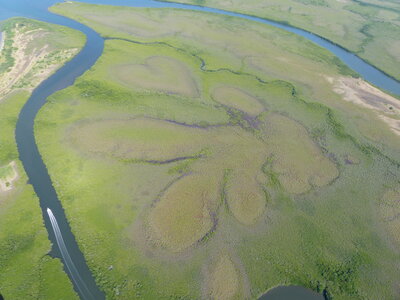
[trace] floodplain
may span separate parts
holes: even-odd
[[[71,17],[92,27],[106,38],[104,53],[95,66],[76,81],[75,85],[53,95],[42,109],[34,125],[39,148],[77,240],[98,283],[109,299],[156,298],[204,298],[233,299],[256,298],[277,285],[301,285],[340,299],[391,298],[398,296],[399,251],[394,233],[399,223],[387,220],[392,216],[392,192],[399,188],[399,138],[374,110],[345,99],[334,90],[335,83],[343,77],[352,78],[352,73],[328,52],[300,38],[277,29],[247,21],[204,13],[167,9],[123,8],[75,3],[64,3],[53,7],[52,11]]]
[[[312,32],[337,44],[356,54],[399,81],[400,77],[400,42],[398,38],[400,34],[400,2],[387,0],[271,0],[267,3],[257,0],[244,1],[236,0],[227,1],[209,0],[178,0],[170,2],[175,2],[205,6],[228,10],[268,19],[291,25]]]

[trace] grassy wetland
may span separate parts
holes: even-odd
[[[22,18],[14,18],[0,23],[0,29],[3,33],[4,45],[0,54],[0,171],[0,295],[7,299],[78,299],[60,261],[48,255],[51,248],[43,222],[38,200],[31,185],[27,183],[28,180],[18,156],[14,133],[19,112],[29,97],[32,90],[51,73],[78,52],[84,41],[83,37],[72,30],[62,27]]]
[[[123,8],[75,3],[62,3],[50,9],[89,25],[105,37],[105,50],[99,61],[72,86],[53,95],[39,113],[34,126],[39,148],[77,240],[98,283],[109,299],[194,299],[251,299],[278,285],[302,285],[336,299],[392,299],[399,296],[399,273],[398,206],[400,147],[399,137],[383,116],[395,121],[398,117],[397,109],[385,112],[385,97],[372,89],[368,95],[361,94],[359,103],[344,98],[342,82],[358,82],[351,72],[328,52],[296,36],[271,27],[229,17],[182,10]],[[372,96],[383,105],[378,109],[367,107],[364,102]]]
[[[257,0],[244,1],[234,0],[229,1],[207,0],[180,0],[171,2],[177,2],[218,8],[242,13],[269,19],[295,26],[317,34],[355,53],[359,56],[398,80],[400,79],[400,43],[398,37],[400,33],[400,5],[397,1],[375,0],[270,0],[266,2]]]

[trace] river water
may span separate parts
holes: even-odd
[[[258,299],[260,300],[323,300],[324,298],[322,295],[300,286],[281,286],[274,288],[269,291],[265,294]]]
[[[16,129],[16,137],[20,158],[31,183],[40,200],[43,216],[48,233],[53,246],[52,254],[62,259],[66,271],[82,299],[104,299],[104,295],[97,286],[73,235],[62,207],[36,145],[33,127],[35,118],[41,107],[45,104],[47,97],[57,91],[73,84],[74,80],[92,67],[102,53],[105,41],[94,31],[88,27],[70,19],[50,13],[46,9],[60,0],[0,0],[0,21],[15,16],[23,16],[70,27],[84,33],[87,38],[86,45],[79,54],[36,88],[20,113]],[[326,40],[308,32],[271,21],[221,10],[196,6],[158,2],[150,0],[87,0],[82,2],[105,4],[122,5],[138,7],[158,7],[191,9],[244,18],[280,28],[302,36],[327,49],[333,53],[352,69],[359,73],[363,78],[375,85],[396,95],[400,95],[400,83],[362,60],[353,54]],[[261,299],[323,299],[322,296],[303,288],[290,286],[292,287],[280,287],[273,289],[264,295]]]
[[[53,245],[52,250],[53,255],[62,258],[66,271],[82,299],[104,299],[104,295],[96,285],[91,273],[70,229],[62,207],[36,145],[33,129],[34,120],[39,110],[45,103],[48,96],[61,89],[73,84],[74,80],[94,64],[103,51],[104,41],[95,31],[75,21],[49,13],[46,8],[57,1],[39,0],[32,1],[24,0],[0,0],[0,19],[12,16],[25,16],[70,27],[82,31],[87,37],[87,43],[81,52],[36,88],[20,113],[15,134],[20,158],[27,174],[30,182],[39,198],[45,224],[51,241]],[[57,222],[58,228],[53,226],[46,208],[50,208]],[[65,249],[60,249],[56,233],[62,233]]]

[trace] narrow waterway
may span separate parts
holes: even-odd
[[[49,13],[47,9],[50,1],[31,1],[35,3],[24,1],[18,1],[0,0],[0,7],[8,9],[10,15],[20,15],[66,26],[83,32],[87,38],[87,42],[81,52],[36,88],[20,113],[15,134],[20,158],[27,174],[30,182],[39,198],[45,224],[52,244],[52,254],[62,259],[65,269],[74,285],[75,289],[83,299],[104,299],[104,295],[97,286],[91,273],[72,233],[63,209],[53,186],[46,167],[42,160],[35,141],[34,130],[34,120],[39,110],[45,103],[47,98],[56,91],[70,86],[74,81],[94,64],[103,51],[104,41],[95,31],[75,21]],[[53,218],[49,218],[48,207],[51,211]],[[59,241],[60,236],[63,242],[61,245]],[[57,227],[53,225],[55,220]],[[45,4],[41,8],[40,4]]]
[[[30,181],[39,197],[45,223],[50,239],[53,245],[53,254],[61,258],[72,281],[76,290],[83,299],[103,299],[104,295],[97,286],[72,233],[63,209],[41,157],[36,144],[33,127],[35,118],[39,110],[46,102],[47,97],[59,90],[70,86],[76,78],[92,67],[103,51],[104,41],[97,33],[90,28],[75,21],[48,12],[47,7],[61,1],[55,0],[0,0],[0,20],[15,16],[23,16],[70,27],[84,33],[87,38],[86,44],[80,53],[37,87],[21,111],[16,128],[16,139],[20,157]],[[233,16],[248,19],[277,27],[302,36],[329,50],[336,55],[347,65],[373,84],[394,94],[400,95],[400,83],[342,48],[322,38],[302,30],[267,20],[221,10],[189,5],[159,2],[148,0],[87,0],[83,2],[104,4],[123,5],[139,7],[157,7],[189,9]]]
[[[364,79],[381,89],[389,92],[400,97],[400,82],[386,74],[377,68],[373,66],[356,55],[336,44],[317,35],[304,30],[274,21],[248,15],[212,8],[193,5],[163,2],[151,0],[97,0],[96,3],[103,4],[107,4],[136,7],[142,7],[175,8],[200,11],[231,16],[249,20],[279,28],[303,37],[326,49],[335,55],[346,65],[351,69],[356,72]],[[88,0],[83,0],[80,2],[93,2]]]

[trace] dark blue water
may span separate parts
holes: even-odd
[[[260,300],[324,300],[324,296],[321,295],[303,287],[299,286],[280,286],[275,288],[274,288],[269,291],[265,294],[258,299]]]
[[[301,36],[328,50],[334,54],[345,64],[351,69],[358,73],[361,77],[381,89],[389,92],[400,97],[400,82],[387,75],[383,72],[363,60],[356,55],[333,43],[325,39],[307,31],[277,22],[247,15],[227,11],[218,9],[191,5],[164,2],[160,2],[152,0],[80,0],[84,2],[102,4],[122,5],[126,6],[139,7],[173,8],[188,9],[208,12],[242,18],[273,26],[293,33]],[[34,1],[22,0],[11,0],[13,1],[0,0],[1,8],[3,6],[3,2],[8,4],[3,7],[12,13],[16,11],[23,12],[25,16],[37,18],[48,18],[44,11],[48,6],[61,1],[53,0],[38,0]],[[3,12],[0,12],[0,19],[4,19]],[[23,11],[20,10],[23,2]],[[7,10],[4,15],[7,16]]]
[[[88,41],[82,51],[54,74],[36,88],[20,113],[15,134],[20,158],[31,183],[39,198],[45,224],[51,241],[53,245],[52,250],[53,255],[62,258],[64,268],[82,299],[104,299],[104,295],[97,287],[91,273],[71,231],[62,207],[36,145],[33,129],[35,117],[40,109],[46,102],[46,98],[58,90],[65,88],[73,83],[76,78],[81,75],[94,64],[103,51],[104,41],[95,31],[75,21],[49,13],[46,8],[57,1],[46,0],[36,1],[19,0],[19,1],[0,0],[0,18],[6,18],[12,16],[25,16],[70,27],[85,33]],[[73,265],[68,264],[58,246],[56,238],[47,213],[47,207],[52,210],[58,222],[59,227],[66,245],[66,250],[72,258]],[[74,274],[73,269],[79,270],[79,275]]]
[[[15,16],[23,16],[70,27],[84,33],[87,38],[86,45],[78,55],[40,85],[33,93],[21,111],[16,130],[16,139],[20,157],[30,181],[39,197],[45,223],[51,241],[53,245],[53,254],[62,258],[64,264],[69,264],[61,254],[67,251],[75,268],[79,271],[79,277],[71,273],[65,268],[73,283],[75,289],[83,299],[103,299],[104,295],[97,286],[72,233],[61,205],[36,145],[33,129],[34,120],[41,107],[45,104],[47,97],[57,91],[73,84],[74,80],[81,75],[95,63],[103,51],[104,41],[97,33],[88,27],[67,18],[49,13],[47,8],[60,1],[56,0],[0,0],[0,20]],[[216,9],[147,0],[85,0],[90,3],[122,5],[140,7],[161,7],[191,9],[244,18],[270,25],[295,33],[304,37],[329,50],[340,58],[347,65],[373,84],[394,94],[400,95],[400,83],[386,75],[354,55],[322,38],[305,31],[271,21]],[[262,299],[287,299],[282,297],[286,295],[298,296],[305,292],[304,297],[295,299],[317,299],[314,293],[303,288],[295,287],[280,287],[267,293]],[[47,213],[47,208],[51,209],[58,224],[59,231],[65,242],[65,249],[60,252],[50,220]],[[269,298],[277,294],[279,298]]]

